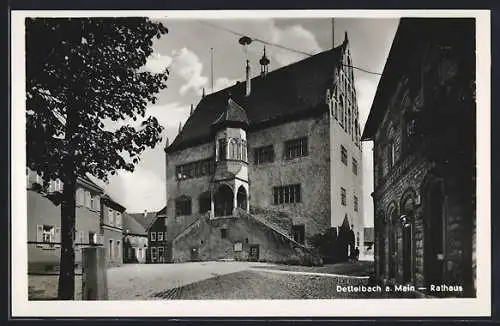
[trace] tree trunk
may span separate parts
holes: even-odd
[[[63,159],[61,170],[63,186],[63,198],[61,206],[61,246],[60,269],[58,288],[58,296],[59,300],[74,300],[75,284],[75,254],[74,247],[76,214],[75,209],[75,199],[77,175],[76,168],[75,155],[77,144],[75,138],[76,128],[78,121],[76,101],[67,112],[65,130],[65,138],[67,142],[67,150]]]
[[[58,298],[61,300],[74,300],[75,284],[75,272],[74,274],[75,258],[74,244],[75,234],[75,206],[76,178],[72,162],[68,159],[64,166],[63,182],[64,186],[63,191],[63,199],[61,207],[61,246],[60,269],[58,288]]]

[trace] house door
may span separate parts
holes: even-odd
[[[444,220],[443,215],[444,197],[442,191],[440,182],[435,182],[427,192],[425,207],[425,221],[424,244],[424,273],[427,286],[431,284],[440,284],[443,279],[444,242]]]
[[[164,263],[164,247],[158,247],[158,262],[160,263]]]
[[[190,253],[191,251],[190,257],[191,255],[191,261],[199,261],[199,249],[196,247],[192,247]]]
[[[407,225],[409,226],[403,227],[403,279],[406,283],[407,282],[411,281],[412,275],[412,225]]]
[[[259,245],[251,245],[249,251],[249,261],[258,261],[259,259]]]

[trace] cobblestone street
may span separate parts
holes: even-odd
[[[316,299],[371,298],[396,297],[384,292],[340,291],[338,286],[344,287],[368,286],[368,277],[373,267],[373,262],[351,262],[315,267],[279,265],[264,263],[236,262],[199,262],[176,264],[128,264],[108,270],[108,292],[109,300],[157,300],[226,299]],[[30,278],[30,299],[46,299],[55,298],[57,291],[57,277],[36,276]],[[81,300],[81,281],[79,277],[76,283],[76,300]],[[413,297],[411,292],[398,297]]]

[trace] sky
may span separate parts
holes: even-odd
[[[123,172],[111,177],[107,184],[100,183],[109,194],[127,208],[128,212],[156,211],[164,207],[166,201],[165,162],[164,149],[167,137],[172,142],[178,132],[180,122],[183,126],[189,115],[191,105],[196,106],[201,99],[202,89],[208,94],[212,92],[210,48],[213,48],[213,78],[214,92],[245,78],[245,55],[242,47],[238,42],[239,36],[210,25],[216,25],[258,39],[313,54],[332,48],[332,31],[334,30],[335,46],[341,44],[347,31],[354,66],[378,73],[382,73],[398,23],[398,19],[335,18],[333,26],[330,19],[319,18],[281,19],[267,19],[231,20],[227,19],[207,20],[183,19],[165,19],[161,21],[170,31],[153,42],[154,52],[148,59],[145,69],[156,73],[168,66],[170,73],[166,88],[159,93],[159,102],[148,107],[147,114],[155,116],[164,127],[163,141],[154,148],[146,150],[133,173]],[[355,70],[355,82],[362,131],[367,118],[380,76]],[[373,226],[373,207],[370,195],[373,190],[372,153],[372,143],[363,143],[364,208],[365,226]],[[266,52],[271,61],[269,71],[306,58],[304,55],[267,45]],[[248,46],[248,55],[254,76],[260,72],[258,61],[262,55],[263,44],[255,41]]]

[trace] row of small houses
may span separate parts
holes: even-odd
[[[76,267],[80,266],[82,248],[90,246],[102,246],[106,249],[107,267],[119,266],[125,263],[162,263],[170,260],[166,256],[169,241],[166,239],[165,208],[157,212],[127,213],[126,208],[104,192],[105,191],[87,177],[79,177],[77,183],[76,197],[75,248],[75,261]],[[60,227],[62,190],[63,184],[59,180],[51,181],[49,187],[43,187],[43,178],[35,172],[27,169],[27,206],[28,228],[28,272],[44,272],[57,271],[59,267],[60,253]]]

